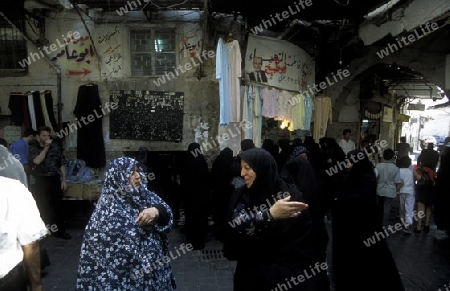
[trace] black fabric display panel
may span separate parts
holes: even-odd
[[[155,141],[164,141],[181,142],[183,131],[183,120],[184,94],[180,92],[148,91],[116,91],[110,97],[111,102],[117,103],[117,109],[110,112],[110,139],[117,139],[148,140]]]
[[[23,123],[22,98],[23,99],[24,97],[22,93],[11,93],[10,96],[8,107],[11,111],[11,120],[14,124],[16,126],[21,126]]]
[[[45,94],[45,98],[46,108],[50,121],[52,127],[55,132],[56,132],[59,130],[58,125],[55,118],[53,108],[53,100],[52,95],[50,91],[47,91]]]
[[[22,99],[22,106],[23,122],[26,129],[30,129],[32,128],[31,123],[31,118],[29,108],[28,100],[28,96],[23,96]]]
[[[40,98],[40,92],[38,91],[33,91],[32,95],[33,97],[34,108],[36,120],[36,124],[37,128],[41,127],[46,125],[42,108],[42,106]]]
[[[102,106],[97,85],[84,85],[79,87],[76,106],[73,113],[78,118],[77,137],[77,158],[85,161],[86,165],[91,168],[103,168],[106,164],[105,146],[104,143],[102,125]],[[95,118],[92,122],[88,122],[88,116],[92,114]]]

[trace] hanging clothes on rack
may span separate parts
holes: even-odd
[[[33,95],[34,111],[36,120],[36,124],[37,128],[41,127],[46,125],[46,121],[45,123],[43,108],[41,103],[40,92],[38,91],[33,91],[32,94]]]
[[[254,111],[253,116],[253,121],[252,125],[253,131],[253,141],[256,146],[259,147],[262,145],[262,110],[263,102],[262,104],[261,94],[262,88],[259,86],[254,86],[254,91],[253,89],[254,94],[253,101],[254,101],[253,106]]]
[[[216,53],[216,79],[219,80],[219,94],[220,108],[219,125],[228,125],[230,118],[230,97],[229,89],[230,91],[229,82],[229,70],[228,53],[228,49],[222,38],[219,38]]]
[[[312,98],[308,95],[303,95],[304,101],[305,118],[304,125],[304,130],[308,130],[309,131],[310,129],[314,107],[314,103],[313,98]]]
[[[50,127],[50,128],[53,128],[49,125],[51,125],[50,120],[49,114],[47,110],[45,96],[45,91],[41,91],[40,94],[40,102],[43,114],[45,125]],[[56,135],[54,133],[54,130],[52,129],[51,134],[52,136]]]
[[[287,91],[284,90],[280,92],[279,93],[277,104],[277,111],[276,118],[274,119],[281,121],[282,123],[283,128],[288,126],[288,130],[293,131],[292,112],[292,106],[290,106],[290,103],[293,98],[292,94]]]
[[[50,90],[45,90],[43,91],[29,91],[25,93],[16,93],[18,92],[11,93],[8,106],[11,110],[12,120],[15,126],[24,126],[25,129],[31,129],[36,130],[42,126],[46,126],[53,127],[52,135],[57,125],[54,115],[53,108],[53,102]]]
[[[103,115],[98,114],[101,110],[102,106],[97,85],[93,85],[83,85],[79,87],[76,105],[73,112],[77,118],[80,125],[77,129],[77,159],[84,160],[87,166],[91,168],[103,168],[106,164],[105,146],[103,136],[102,121]],[[93,122],[92,120],[91,116],[94,116]],[[89,122],[85,123],[86,118]],[[81,125],[80,120],[83,121]]]
[[[269,88],[265,87],[265,88],[261,90],[261,94],[260,94],[262,102],[262,110],[261,114],[266,117],[269,118],[275,118],[277,115],[277,104],[279,96],[279,91],[271,87]]]
[[[31,119],[28,102],[28,95],[24,95],[26,96],[22,96],[22,105],[23,119],[23,123],[26,129],[28,129],[32,128],[31,123]]]
[[[30,117],[30,121],[32,129],[36,131],[37,129],[37,124],[35,110],[35,105],[34,101],[33,94],[34,91],[32,91],[28,93],[28,106]]]
[[[306,126],[305,121],[305,115],[304,96],[301,94],[294,94],[292,98],[290,104],[292,106],[291,110],[292,116],[292,130],[301,130],[305,129]]]
[[[238,40],[233,40],[226,43],[228,55],[229,69],[228,71],[229,75],[229,93],[230,111],[229,122],[239,122],[242,120],[241,115],[241,92],[240,88],[241,68],[241,61],[242,63],[240,48]]]
[[[44,92],[45,106],[46,107],[45,110],[47,111],[48,117],[49,115],[50,124],[46,124],[49,126],[51,125],[51,126],[56,133],[59,130],[57,122],[55,118],[53,107],[53,99],[51,91],[47,90]]]
[[[331,124],[332,122],[332,115],[331,98],[327,96],[319,96],[314,99],[314,132],[313,136],[315,140],[318,140],[326,135],[326,133],[328,122]]]
[[[253,114],[254,92],[254,87],[252,86],[246,86],[244,90],[243,109],[243,113],[242,120],[247,122],[251,122],[253,124]],[[244,138],[247,139],[252,139],[253,137],[253,126],[252,127],[244,129]]]

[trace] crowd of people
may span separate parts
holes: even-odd
[[[282,278],[290,278],[305,271],[306,266],[297,262],[332,264],[336,290],[380,290],[386,287],[380,276],[390,282],[390,290],[404,290],[395,262],[385,239],[368,248],[362,242],[366,239],[385,230],[400,221],[404,235],[429,231],[433,218],[438,230],[448,234],[450,230],[450,215],[442,208],[450,198],[446,193],[450,151],[450,137],[446,141],[446,145],[440,154],[430,145],[418,155],[417,165],[413,165],[409,155],[412,151],[409,146],[394,149],[369,146],[357,150],[355,143],[350,140],[351,130],[343,130],[343,143],[327,137],[322,138],[316,143],[310,135],[303,141],[278,140],[278,144],[270,140],[264,140],[260,150],[249,140],[244,140],[239,155],[233,156],[230,149],[224,148],[213,164],[211,175],[215,185],[221,185],[212,189],[212,201],[216,203],[214,207],[226,257],[237,262],[235,277],[235,290],[247,290],[257,282],[261,282],[257,290],[282,290],[288,283]],[[329,290],[327,277],[317,276],[305,284],[289,284],[289,290]],[[278,204],[294,211],[286,217],[277,217]],[[280,197],[271,205],[266,202],[278,192],[289,192],[288,199]],[[310,223],[310,231],[303,229],[288,239],[290,227],[300,229]],[[327,245],[332,241],[331,262],[327,262]],[[303,202],[307,207],[301,210],[288,203]],[[299,213],[304,222],[296,221],[291,215]],[[384,266],[382,270],[370,263],[376,260]],[[327,220],[331,223],[330,238],[326,229]],[[374,155],[383,157],[378,163],[374,163]],[[327,170],[335,166],[339,170],[331,173]],[[391,209],[399,209],[399,213],[393,213]],[[223,215],[228,208],[228,216]],[[338,168],[343,162],[347,165]],[[244,178],[241,183],[235,181]],[[305,256],[305,249],[310,257]],[[366,282],[373,282],[369,287]]]
[[[385,239],[369,247],[363,242],[374,234],[386,232],[392,222],[392,205],[399,200],[399,217],[405,235],[430,231],[430,224],[434,221],[438,230],[448,233],[450,229],[450,216],[444,208],[449,201],[447,176],[450,169],[450,137],[440,153],[434,150],[432,144],[423,150],[413,167],[407,146],[396,152],[392,149],[358,148],[351,140],[351,130],[344,130],[342,143],[326,136],[317,142],[309,135],[302,139],[273,141],[265,139],[260,149],[250,139],[242,140],[240,152],[235,156],[230,148],[224,148],[213,162],[210,170],[198,143],[190,143],[180,170],[181,205],[184,210],[186,242],[195,250],[203,250],[208,242],[209,216],[214,222],[214,235],[222,242],[225,258],[237,261],[234,277],[234,290],[330,290],[330,273],[336,290],[382,290],[389,281],[389,290],[404,290],[395,262]],[[147,153],[143,150],[139,159],[125,157],[114,159],[107,170],[100,197],[85,229],[80,254],[76,286],[77,290],[176,290],[176,283],[168,257],[168,234],[176,222],[173,208],[155,192],[145,177]],[[14,235],[2,232],[0,257],[4,263],[0,269],[0,290],[26,290],[28,284],[32,290],[43,290],[40,281],[41,260],[39,241],[50,233],[49,225],[56,226],[50,232],[59,238],[70,239],[70,235],[66,233],[60,207],[62,191],[66,189],[66,161],[61,149],[50,137],[50,129],[43,127],[36,132],[26,131],[22,139],[8,149],[0,144],[0,154],[7,165],[0,169],[0,185],[1,212],[0,222],[13,230]],[[380,153],[384,159],[375,165],[371,156]],[[31,192],[27,189],[30,175],[36,180]],[[330,242],[332,253],[326,254]],[[377,261],[383,268],[376,267],[373,261]],[[331,233],[327,229],[327,222],[331,224]]]

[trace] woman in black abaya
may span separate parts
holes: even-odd
[[[286,163],[284,168],[280,175],[287,183],[293,183],[303,195],[307,204],[309,205],[309,209],[314,227],[316,241],[315,245],[317,254],[317,260],[321,262],[326,262],[326,252],[329,239],[324,220],[325,212],[326,209],[324,195],[318,179],[316,176],[315,170],[307,158],[304,158],[301,154],[305,153],[306,149],[298,145],[292,153],[290,158]]]
[[[237,260],[237,264],[234,279],[234,291],[248,290],[281,290],[274,288],[284,288],[282,290],[323,290],[318,287],[322,276],[313,276],[311,269],[317,262],[314,252],[314,242],[313,227],[309,212],[302,196],[295,188],[290,188],[279,178],[275,159],[266,151],[255,147],[239,154],[241,161],[241,175],[245,181],[245,185],[235,190],[230,203],[229,222],[231,226],[232,236],[226,248],[232,255],[227,256]],[[315,273],[326,272],[326,262],[318,272],[315,268]],[[234,246],[230,247],[232,241]]]
[[[440,160],[440,164],[439,168],[437,172],[437,177],[435,186],[436,190],[435,205],[435,220],[438,230],[446,231],[449,236],[450,234],[450,213],[447,208],[450,204],[450,178],[450,144],[447,143],[443,149]]]
[[[385,239],[376,240],[372,243],[367,240],[372,240],[376,232],[384,233],[378,216],[376,200],[376,188],[377,182],[373,167],[367,156],[361,150],[354,150],[347,154],[348,160],[347,171],[343,176],[332,210],[332,260],[335,286],[337,291],[350,291],[371,290],[376,291],[381,290],[400,291],[404,290],[396,265]]]
[[[187,242],[192,244],[194,249],[199,250],[203,249],[205,246],[208,224],[208,212],[210,208],[210,181],[209,169],[205,159],[200,150],[200,145],[197,143],[191,143],[188,147],[185,162],[183,165],[184,168],[181,176],[180,187],[185,209],[186,221],[186,238]]]
[[[233,152],[229,147],[225,147],[216,158],[213,163],[211,171],[213,212],[214,220],[218,227],[216,236],[219,240],[223,240],[225,233],[224,231],[226,227],[226,214],[227,216],[229,202],[234,189],[231,183],[233,177],[232,172],[233,156]]]

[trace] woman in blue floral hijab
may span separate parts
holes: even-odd
[[[94,211],[86,228],[81,249],[76,286],[76,290],[133,290],[168,291],[177,290],[171,269],[169,255],[167,234],[173,224],[173,215],[171,209],[159,196],[147,189],[145,181],[141,181],[142,173],[138,172],[137,161],[126,156],[112,161],[107,172],[101,195]]]

